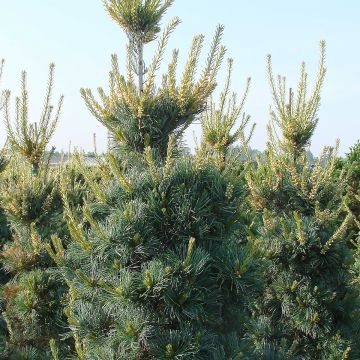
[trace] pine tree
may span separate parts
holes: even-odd
[[[51,64],[44,106],[39,123],[30,123],[28,117],[28,95],[26,85],[26,73],[22,72],[21,96],[16,98],[15,121],[13,126],[10,116],[10,91],[4,91],[4,116],[9,142],[12,152],[12,158],[0,187],[1,200],[11,227],[11,238],[5,245],[1,252],[1,262],[10,279],[1,289],[4,306],[3,316],[5,320],[8,334],[8,340],[2,356],[7,359],[50,359],[50,341],[60,343],[61,334],[65,331],[65,321],[62,302],[66,294],[66,285],[54,276],[51,269],[54,265],[46,250],[45,246],[56,233],[66,238],[67,228],[62,215],[62,205],[58,182],[58,169],[49,169],[48,163],[49,157],[45,157],[45,149],[55,129],[59,116],[63,98],[61,97],[54,115],[51,103],[51,95],[53,83],[54,65]],[[61,342],[61,353],[65,354],[70,342]]]
[[[203,36],[199,35],[194,38],[180,83],[176,83],[177,64],[179,52],[175,49],[172,54],[172,59],[168,67],[168,71],[162,78],[161,87],[156,87],[155,78],[171,34],[180,22],[178,18],[171,20],[158,40],[158,47],[148,68],[145,67],[143,50],[145,45],[157,38],[160,31],[159,22],[163,14],[174,0],[167,0],[163,3],[159,1],[151,0],[145,1],[137,0],[125,1],[111,0],[104,3],[109,14],[124,30],[128,36],[129,40],[127,51],[126,76],[120,75],[117,56],[112,55],[112,68],[109,75],[110,79],[110,92],[107,96],[102,88],[98,89],[102,104],[96,101],[90,89],[82,89],[81,93],[88,107],[94,115],[114,136],[121,148],[142,153],[147,146],[157,149],[160,156],[166,157],[169,135],[173,133],[177,140],[193,120],[195,116],[203,110],[206,104],[206,100],[212,92],[216,85],[215,78],[226,50],[220,44],[223,27],[218,27],[204,68],[199,79],[195,82],[196,71],[200,54],[204,40]]]
[[[320,94],[325,74],[325,43],[321,41],[321,54],[318,74],[313,91],[308,93],[307,74],[303,63],[296,98],[291,90],[287,101],[285,78],[280,76],[274,80],[270,55],[268,59],[268,68],[275,109],[271,111],[271,120],[269,126],[269,139],[264,160],[259,160],[249,170],[247,177],[253,205],[258,210],[260,217],[258,240],[262,247],[264,256],[271,264],[267,274],[267,286],[260,302],[255,303],[253,307],[254,317],[251,336],[259,351],[259,357],[266,359],[359,359],[358,327],[355,315],[359,308],[358,293],[350,287],[351,277],[349,266],[353,260],[347,243],[349,226],[353,217],[346,213],[342,198],[345,186],[343,177],[336,177],[336,148],[326,147],[313,166],[307,157],[306,152],[318,122],[317,114],[320,102]],[[338,219],[344,216],[340,225]]]
[[[204,152],[208,161],[190,156],[182,156],[182,134],[195,118],[207,108],[209,96],[216,85],[215,78],[224,56],[224,48],[220,44],[223,28],[218,26],[205,67],[196,82],[195,75],[204,36],[195,36],[180,84],[176,84],[176,69],[178,50],[174,51],[167,73],[163,76],[161,85],[155,86],[155,76],[169,36],[180,20],[173,19],[158,40],[158,47],[153,60],[146,71],[143,58],[144,45],[158,37],[161,17],[173,1],[142,0],[122,1],[105,1],[105,7],[113,19],[125,30],[129,39],[126,78],[119,73],[116,55],[112,57],[109,96],[100,88],[101,106],[95,99],[90,90],[82,90],[82,94],[90,110],[114,135],[118,145],[107,157],[107,171],[99,178],[77,158],[79,167],[96,201],[85,200],[82,218],[66,205],[69,229],[73,240],[65,251],[60,240],[54,237],[51,252],[68,283],[70,299],[67,314],[76,344],[77,357],[81,359],[230,359],[245,358],[246,344],[243,337],[247,313],[247,298],[256,288],[253,254],[257,250],[245,240],[243,202],[246,191],[243,186],[241,167],[227,166],[225,157],[215,163],[212,159],[211,150]],[[230,121],[226,135],[230,135],[234,123],[241,111],[242,105],[230,103],[231,119],[221,115],[222,122]],[[232,141],[221,143],[225,153]],[[211,123],[207,128],[209,133],[215,131]]]

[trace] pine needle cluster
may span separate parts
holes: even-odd
[[[205,109],[207,100],[216,85],[216,76],[225,53],[225,48],[220,44],[224,27],[218,26],[205,65],[197,81],[196,76],[199,59],[204,40],[203,35],[195,36],[189,52],[189,56],[180,82],[176,82],[176,74],[179,51],[174,49],[168,70],[163,76],[160,84],[156,84],[156,76],[170,36],[181,21],[177,18],[172,19],[159,38],[157,49],[149,66],[145,69],[143,57],[143,45],[155,39],[159,31],[159,22],[163,14],[173,1],[142,1],[113,1],[105,2],[109,14],[118,22],[128,35],[126,75],[120,73],[117,56],[112,55],[112,66],[109,76],[109,95],[102,88],[98,89],[101,102],[96,100],[90,89],[82,89],[81,93],[88,107],[95,117],[113,134],[119,145],[129,151],[143,152],[147,145],[157,149],[163,158],[166,154],[167,144],[169,135],[174,134],[179,141],[185,129],[191,124],[195,117]],[[133,23],[132,16],[137,19]]]
[[[51,95],[53,86],[54,72],[55,65],[50,63],[49,72],[49,77],[42,114],[38,123],[31,123],[28,119],[28,93],[26,85],[26,81],[27,73],[23,71],[21,77],[21,97],[16,97],[15,104],[15,122],[13,126],[10,117],[10,90],[4,91],[4,115],[7,132],[10,145],[14,147],[14,151],[25,157],[32,165],[34,174],[37,174],[39,167],[44,159],[46,146],[53,135],[59,118],[64,96],[61,96],[56,110],[54,115],[54,109],[51,103]]]

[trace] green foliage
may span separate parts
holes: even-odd
[[[45,349],[44,353],[49,359],[49,353],[48,344],[51,338],[59,338],[59,319],[63,318],[61,299],[65,299],[66,291],[63,287],[59,287],[59,282],[47,270],[39,269],[28,272],[24,272],[20,274],[15,283],[8,283],[3,289],[4,298],[6,303],[5,313],[5,318],[11,339],[10,352],[27,345],[31,345],[38,349]],[[65,321],[62,325],[65,326]]]
[[[87,163],[83,153],[67,154],[66,165],[50,167],[50,159],[61,154],[46,150],[58,121],[63,101],[62,96],[55,110],[51,104],[54,68],[51,63],[43,111],[38,123],[29,123],[26,73],[22,72],[21,95],[15,100],[15,122],[10,120],[10,91],[2,92],[0,103],[4,114],[9,146],[0,151],[0,359],[55,360],[65,359],[94,360],[248,360],[252,359],[311,360],[355,360],[360,358],[360,267],[359,216],[360,143],[356,143],[344,160],[337,158],[338,145],[325,148],[316,160],[312,157],[309,147],[318,122],[318,113],[325,72],[325,42],[321,42],[318,74],[312,92],[308,91],[308,77],[303,62],[296,94],[291,88],[287,93],[285,77],[273,75],[271,56],[266,60],[274,106],[270,111],[267,146],[264,153],[253,151],[248,146],[254,127],[244,136],[250,117],[243,112],[250,85],[248,78],[242,97],[231,91],[233,60],[229,58],[224,88],[217,104],[212,97],[226,50],[221,43],[224,28],[218,25],[203,69],[198,69],[204,38],[201,34],[194,37],[181,77],[177,80],[179,51],[175,49],[160,82],[157,76],[170,36],[180,23],[178,18],[172,19],[161,34],[161,20],[174,0],[103,0],[105,10],[127,35],[126,74],[120,73],[117,55],[112,56],[108,93],[99,87],[97,101],[90,89],[81,89],[81,94],[92,115],[106,127],[116,144],[107,154],[91,153],[96,165]],[[183,133],[196,119],[200,120],[202,131],[201,141],[193,156],[184,148]],[[144,59],[145,46],[155,40],[159,43],[151,62],[146,66]],[[0,62],[0,78],[5,64]]]
[[[60,99],[54,115],[53,114],[54,110],[51,104],[51,96],[53,85],[54,71],[55,65],[50,63],[49,72],[49,77],[42,114],[38,123],[30,123],[28,119],[28,94],[26,86],[26,72],[22,71],[21,82],[21,97],[16,97],[15,104],[15,122],[14,127],[11,123],[10,114],[10,90],[4,91],[4,113],[5,123],[10,144],[14,149],[14,151],[22,155],[33,166],[33,170],[36,175],[39,167],[44,160],[45,149],[55,130],[59,118],[63,100],[63,95]]]
[[[305,63],[302,62],[300,78],[298,86],[296,99],[294,98],[292,88],[289,92],[289,102],[286,101],[286,78],[278,75],[276,83],[273,74],[271,60],[271,55],[268,55],[268,68],[269,80],[276,111],[270,110],[271,121],[269,125],[270,138],[276,135],[276,125],[282,130],[282,141],[278,142],[279,147],[296,157],[305,150],[303,149],[310,144],[310,140],[318,122],[317,115],[320,103],[320,94],[326,72],[325,63],[325,41],[320,41],[320,60],[317,78],[312,93],[308,96],[307,74],[305,68]]]
[[[360,243],[359,239],[360,231],[360,142],[358,141],[351,149],[342,163],[342,167],[346,174],[346,178],[347,190],[344,199],[348,213],[353,217],[354,221],[351,231],[352,244],[355,248],[355,259],[353,268],[354,274],[354,280],[353,285],[360,289]]]
[[[316,114],[320,97],[320,90],[324,75],[324,44],[322,41],[320,67],[314,91],[307,100],[304,92],[306,88],[306,75],[303,69],[298,90],[298,100],[295,105],[291,93],[289,105],[285,103],[285,81],[279,76],[279,90],[275,88],[270,66],[270,81],[278,113],[271,112],[272,123],[269,127],[269,141],[264,161],[258,160],[256,166],[250,167],[247,178],[250,189],[253,206],[258,209],[261,215],[258,231],[258,240],[262,247],[264,256],[270,260],[270,267],[267,273],[267,287],[260,302],[253,303],[254,318],[250,333],[261,355],[266,358],[293,359],[355,359],[359,357],[357,314],[359,307],[358,292],[350,286],[352,279],[350,269],[352,255],[347,243],[349,236],[348,228],[352,221],[352,216],[346,214],[342,199],[345,187],[343,178],[335,176],[336,168],[336,149],[325,148],[315,165],[311,164],[306,154],[306,149],[317,123]],[[281,138],[275,137],[277,125],[281,132]]]
[[[5,211],[11,226],[11,239],[5,244],[0,256],[2,265],[10,278],[1,290],[4,307],[3,313],[9,338],[7,339],[5,356],[15,359],[20,353],[27,354],[24,358],[31,358],[30,353],[34,350],[39,358],[49,358],[49,338],[55,338],[58,342],[66,326],[65,319],[62,313],[63,306],[62,302],[66,294],[66,288],[63,282],[55,277],[51,270],[53,264],[45,248],[45,244],[50,240],[50,236],[55,233],[65,236],[67,229],[62,218],[61,200],[57,182],[57,172],[49,173],[42,170],[36,177],[32,176],[28,165],[22,161],[14,161],[10,163],[8,172],[2,181],[0,194]],[[63,344],[64,350],[69,345]]]
[[[355,220],[353,228],[354,236],[352,237],[356,238],[359,234],[360,222],[360,142],[358,141],[350,150],[350,151],[346,156],[343,166],[343,170],[345,171],[346,175],[346,183],[347,187],[346,191],[346,195],[344,199],[347,207],[348,212],[351,213]]]
[[[213,359],[213,349],[220,348],[228,355],[235,349],[226,349],[226,340],[235,334],[239,337],[244,330],[241,325],[247,315],[243,292],[252,293],[255,281],[250,270],[255,266],[252,258],[253,250],[237,240],[236,234],[241,233],[239,200],[243,191],[239,185],[235,185],[229,194],[229,182],[212,164],[200,169],[190,158],[176,161],[168,173],[164,167],[156,166],[156,178],[150,168],[141,174],[134,170],[130,179],[131,191],[123,187],[117,180],[113,180],[104,190],[105,202],[94,203],[84,209],[84,216],[90,224],[88,230],[70,218],[69,225],[73,241],[69,246],[64,259],[58,250],[58,264],[62,267],[71,291],[71,299],[67,313],[78,347],[85,358],[179,358],[186,355],[190,358]]]
[[[185,129],[189,126],[196,116],[204,110],[208,98],[216,86],[215,78],[224,55],[225,49],[220,43],[224,27],[218,27],[204,68],[198,80],[194,80],[204,38],[201,34],[194,38],[180,83],[176,82],[176,72],[178,57],[178,50],[174,50],[167,73],[163,75],[161,85],[156,86],[155,80],[158,69],[171,33],[180,22],[175,17],[165,29],[158,42],[158,47],[144,79],[145,72],[143,68],[142,51],[137,53],[139,68],[133,67],[133,45],[130,38],[139,36],[137,30],[131,25],[125,25],[130,41],[127,51],[127,72],[126,77],[120,74],[116,55],[112,55],[112,68],[110,72],[110,92],[107,96],[103,89],[99,87],[99,94],[102,104],[95,99],[90,89],[82,89],[81,93],[88,107],[94,116],[111,132],[121,148],[125,148],[126,152],[133,151],[142,153],[147,145],[157,149],[162,157],[166,156],[167,144],[169,136],[173,132],[179,142]],[[107,8],[112,16],[120,19],[127,16],[128,7],[144,8],[148,10],[136,11],[134,16],[154,17],[156,25],[159,19],[159,9],[166,9],[172,3],[168,1],[163,5],[158,1],[141,1],[117,2],[113,1]],[[138,87],[134,79],[136,74],[139,78]],[[150,10],[153,15],[149,15]]]
[[[157,36],[161,29],[160,30],[159,22],[166,11],[172,4],[175,0],[167,0],[164,2],[157,0],[129,0],[125,1],[113,0],[105,0],[104,5],[107,11],[114,21],[118,23],[129,36],[133,36],[137,42],[147,43],[153,41]]]
[[[51,63],[44,107],[39,124],[28,123],[28,95],[26,87],[26,73],[22,72],[22,96],[16,99],[15,125],[11,124],[9,113],[10,91],[4,91],[4,116],[9,138],[11,160],[1,180],[0,189],[1,202],[12,232],[0,252],[1,265],[6,273],[6,282],[2,283],[1,291],[4,325],[2,333],[2,357],[8,359],[48,359],[50,355],[49,339],[59,343],[61,354],[65,355],[71,349],[71,340],[61,342],[61,337],[66,328],[65,318],[63,312],[63,301],[67,291],[64,282],[53,274],[51,268],[55,265],[46,250],[46,245],[54,233],[67,238],[68,231],[62,214],[63,210],[59,188],[58,169],[49,170],[45,150],[48,143],[54,132],[59,116],[63,98],[61,98],[57,109],[53,117],[53,108],[50,103],[53,83],[54,65]]]
[[[251,347],[244,338],[246,321],[249,317],[248,300],[260,292],[261,283],[258,271],[262,265],[255,255],[257,248],[246,225],[248,210],[244,200],[246,192],[242,165],[234,163],[228,166],[226,157],[222,159],[224,166],[218,166],[212,159],[212,152],[205,150],[201,156],[182,156],[180,149],[183,130],[206,108],[209,96],[215,86],[215,77],[225,52],[220,43],[222,27],[217,30],[205,68],[196,84],[194,78],[203,38],[195,37],[180,85],[176,85],[175,77],[178,52],[174,51],[172,61],[160,87],[155,89],[154,77],[168,37],[179,20],[174,20],[159,41],[159,48],[147,73],[146,82],[142,82],[143,71],[134,72],[128,59],[128,74],[126,79],[119,74],[117,60],[113,56],[113,67],[110,77],[110,96],[100,92],[104,105],[100,106],[94,99],[89,90],[82,90],[85,101],[98,120],[112,132],[124,151],[112,152],[107,156],[107,172],[98,178],[91,169],[83,165],[80,154],[75,157],[90,190],[89,197],[82,209],[82,215],[73,211],[65,199],[69,230],[72,240],[66,250],[59,239],[53,238],[51,255],[58,265],[69,287],[69,302],[66,312],[73,335],[78,359],[236,359],[248,352]],[[141,23],[142,17],[159,19],[160,1],[131,1],[113,4],[111,10],[119,14],[115,19],[127,30],[130,40],[128,58],[131,59],[132,38],[141,37],[132,26]],[[220,130],[219,121],[226,124],[225,137],[230,134],[241,111],[245,97],[239,105],[233,95],[228,112],[208,114],[206,126],[210,134]],[[223,151],[227,152],[236,139],[243,138],[242,132],[247,122],[247,117],[230,141],[222,142]],[[229,95],[230,78],[228,79],[220,107],[224,107]],[[136,10],[137,20],[127,18],[130,5]],[[158,5],[150,16],[150,4]],[[133,78],[135,73],[140,80],[137,86]],[[232,61],[228,72],[230,77]],[[67,198],[65,189],[62,195]]]
[[[218,106],[214,101],[210,101],[206,110],[201,115],[202,138],[200,147],[197,152],[198,160],[212,158],[214,162],[218,167],[223,168],[227,164],[232,166],[238,162],[241,152],[234,152],[235,149],[229,150],[237,141],[241,140],[246,145],[251,137],[254,129],[255,124],[252,126],[250,134],[247,140],[244,137],[244,131],[250,120],[250,116],[247,116],[242,112],[249,89],[250,83],[250,78],[247,79],[245,91],[240,100],[237,99],[237,94],[230,91],[233,66],[233,59],[228,59],[227,75],[224,89],[220,96],[220,102]],[[241,116],[241,124],[237,126],[237,122]],[[236,125],[237,129],[234,132],[233,130]]]

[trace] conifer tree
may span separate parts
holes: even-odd
[[[118,143],[118,149],[108,154],[107,165],[112,170],[99,179],[78,159],[78,163],[96,201],[86,201],[82,218],[71,211],[64,194],[70,232],[73,240],[65,251],[59,238],[54,238],[50,252],[62,271],[69,286],[70,301],[66,311],[76,344],[78,359],[237,359],[246,351],[243,336],[246,316],[246,294],[250,294],[255,287],[252,274],[254,249],[240,240],[245,232],[242,221],[242,202],[245,192],[240,181],[240,170],[214,163],[189,156],[181,156],[182,134],[198,114],[202,113],[215,86],[215,78],[224,55],[224,48],[220,44],[223,27],[218,27],[206,64],[198,80],[194,79],[204,36],[195,36],[180,84],[176,80],[177,49],[173,52],[172,59],[160,86],[155,85],[155,77],[169,36],[180,20],[172,20],[159,37],[161,17],[173,1],[144,0],[119,1],[105,1],[105,7],[113,19],[125,30],[129,39],[126,77],[119,73],[116,55],[112,57],[109,96],[100,88],[101,106],[89,90],[82,90],[82,94],[89,108],[99,121],[109,129]],[[158,37],[158,49],[146,72],[143,59],[144,45]],[[232,141],[221,144],[225,152]],[[240,115],[234,112],[232,122]],[[242,105],[233,104],[234,111]],[[233,122],[227,130],[229,136]]]
[[[172,19],[160,36],[159,21],[166,10],[172,4],[174,0],[167,0],[163,2],[152,0],[136,0],[126,1],[113,0],[104,2],[106,9],[111,16],[124,30],[128,36],[129,42],[127,48],[126,75],[120,75],[117,56],[112,55],[112,66],[109,76],[110,80],[109,87],[110,92],[107,96],[102,88],[98,89],[102,104],[95,99],[90,89],[82,89],[81,93],[89,109],[94,115],[114,136],[121,148],[142,153],[147,146],[157,150],[162,158],[166,156],[169,135],[174,133],[176,139],[180,138],[183,132],[206,105],[206,100],[212,92],[216,85],[215,78],[223,58],[225,49],[220,43],[223,30],[222,26],[218,27],[204,68],[198,80],[195,80],[197,66],[204,39],[204,35],[199,35],[194,38],[180,83],[176,83],[176,74],[179,51],[174,49],[167,73],[162,78],[161,86],[157,87],[155,83],[156,74],[164,54],[167,43],[171,34],[180,22],[178,18]],[[144,45],[152,41],[158,37],[158,47],[149,66],[145,68],[143,52]],[[134,80],[137,75],[138,81]]]
[[[287,101],[285,78],[280,76],[276,80],[273,75],[270,55],[268,59],[268,70],[275,109],[270,111],[269,138],[264,160],[259,159],[255,165],[250,167],[247,177],[253,206],[257,209],[261,218],[258,233],[258,239],[264,255],[271,263],[267,275],[267,286],[260,301],[253,305],[254,319],[250,332],[261,357],[267,359],[359,359],[359,341],[355,316],[359,308],[359,299],[355,289],[350,287],[351,275],[349,269],[352,259],[348,244],[348,227],[352,221],[352,215],[346,215],[342,198],[344,191],[344,177],[335,177],[336,148],[326,147],[314,165],[309,162],[306,152],[318,122],[317,114],[320,102],[320,92],[325,74],[325,43],[321,41],[321,54],[318,74],[313,91],[308,91],[307,74],[303,63],[296,97],[290,88]],[[338,219],[344,216],[340,225]]]
[[[0,187],[1,200],[11,226],[11,238],[5,245],[1,252],[1,262],[10,279],[1,289],[4,306],[3,316],[6,323],[8,338],[3,354],[5,359],[50,359],[50,340],[59,344],[61,335],[64,331],[65,321],[62,302],[66,293],[66,285],[53,275],[51,269],[54,265],[44,246],[54,234],[59,234],[65,238],[67,233],[67,228],[62,215],[62,204],[58,184],[58,169],[50,170],[48,166],[49,157],[45,157],[45,149],[55,129],[59,117],[62,101],[62,96],[54,115],[51,103],[51,95],[53,83],[54,65],[51,64],[43,111],[39,123],[29,123],[28,110],[28,96],[26,84],[26,73],[22,72],[21,95],[15,99],[15,120],[13,125],[10,116],[10,91],[4,91],[4,118],[12,154],[12,158]],[[60,350],[64,357],[70,343],[61,343]]]

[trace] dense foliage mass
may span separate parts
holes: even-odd
[[[70,288],[70,302],[66,312],[76,340],[77,355],[81,358],[139,359],[181,358],[218,359],[240,356],[244,349],[245,320],[249,315],[246,305],[251,292],[256,291],[255,269],[249,274],[255,263],[249,256],[252,250],[243,237],[246,213],[244,183],[241,164],[230,168],[224,156],[215,162],[206,159],[206,153],[212,149],[205,149],[202,159],[181,156],[181,134],[199,112],[205,110],[207,98],[215,86],[214,79],[225,51],[220,44],[222,29],[217,30],[202,78],[194,83],[195,67],[199,56],[202,38],[195,37],[182,81],[176,86],[174,57],[162,86],[156,89],[153,83],[158,60],[174,20],[159,41],[159,47],[146,77],[139,76],[139,84],[133,83],[134,71],[130,66],[127,81],[122,77],[113,62],[110,81],[119,81],[116,87],[111,83],[111,95],[105,97],[104,108],[100,109],[89,90],[83,90],[83,94],[91,111],[112,131],[119,144],[108,156],[111,176],[100,181],[87,177],[96,198],[96,202],[88,202],[84,208],[82,221],[67,213],[73,241],[65,252],[54,253],[54,257],[62,271]],[[141,53],[134,51],[143,45],[143,38],[156,38],[155,34],[142,35],[133,30],[131,21],[124,19],[120,24],[125,27],[130,41],[128,47],[129,57],[135,56],[137,64],[142,64]],[[242,104],[231,103],[233,113],[230,119],[220,109],[217,123],[207,123],[206,134],[217,130],[216,126],[224,124],[229,134],[241,111]],[[158,17],[148,19],[146,4],[138,2],[136,12],[143,16],[140,22],[157,21],[148,28],[157,28]],[[108,10],[117,14],[116,19],[125,17],[126,10],[109,3]],[[220,140],[224,155],[232,142],[225,143]],[[228,84],[223,96],[223,103],[228,101]],[[139,67],[137,75],[144,71]],[[213,147],[220,150],[214,142]]]
[[[255,309],[255,322],[252,335],[259,349],[270,356],[285,358],[318,359],[329,359],[359,357],[358,326],[356,317],[359,306],[359,295],[356,289],[350,286],[352,279],[352,274],[349,266],[352,261],[352,254],[348,244],[349,234],[349,226],[353,220],[353,216],[347,212],[343,199],[346,189],[342,176],[336,177],[336,149],[326,147],[316,163],[311,165],[305,151],[317,124],[317,111],[320,100],[320,91],[325,72],[324,63],[325,44],[321,42],[321,55],[318,76],[313,93],[306,99],[307,77],[303,66],[296,100],[290,91],[289,103],[285,103],[285,86],[284,79],[277,89],[274,81],[269,58],[269,77],[275,103],[275,110],[271,112],[271,121],[269,127],[269,140],[264,161],[258,162],[256,168],[250,169],[247,177],[253,206],[260,210],[262,218],[258,226],[259,243],[264,255],[271,261],[267,277],[267,287]],[[274,136],[276,129],[279,136]]]
[[[51,64],[48,85],[43,112],[38,127],[28,121],[28,99],[26,85],[26,72],[22,73],[22,95],[16,99],[16,110],[15,127],[11,125],[9,104],[10,92],[5,90],[4,113],[12,155],[6,170],[3,174],[0,185],[0,196],[6,219],[11,231],[0,253],[3,272],[7,275],[1,289],[3,310],[2,314],[4,323],[2,335],[2,348],[0,354],[4,359],[48,359],[51,355],[50,342],[59,343],[66,324],[63,309],[67,291],[64,281],[56,277],[52,272],[53,262],[46,250],[46,244],[55,233],[66,238],[68,233],[66,222],[63,216],[63,208],[59,184],[59,170],[48,170],[48,160],[45,155],[45,148],[55,128],[59,116],[62,100],[61,98],[56,116],[51,120],[52,108],[50,104],[54,67]],[[61,342],[61,352],[70,352],[72,340]]]
[[[360,144],[355,144],[344,158],[338,158],[337,147],[326,147],[317,159],[310,152],[311,139],[317,127],[321,90],[325,77],[325,42],[321,42],[318,74],[312,91],[308,91],[308,77],[303,63],[297,92],[287,91],[284,77],[274,78],[270,55],[267,64],[274,107],[270,112],[266,150],[255,157],[249,145],[254,127],[243,110],[250,85],[248,78],[241,98],[230,90],[234,60],[227,61],[224,87],[217,102],[213,97],[226,52],[222,42],[223,27],[218,25],[202,70],[198,70],[204,38],[201,34],[194,38],[179,79],[178,68],[179,50],[174,50],[160,82],[157,76],[169,38],[181,21],[174,17],[161,33],[161,19],[175,0],[104,0],[105,10],[127,35],[125,76],[120,71],[117,55],[112,56],[108,93],[99,87],[97,99],[90,89],[81,89],[82,96],[91,113],[107,129],[112,140],[106,154],[65,154],[60,164],[53,166],[54,149],[46,150],[59,119],[63,101],[62,96],[55,109],[51,103],[54,69],[51,63],[43,110],[38,122],[29,122],[26,72],[21,76],[21,95],[15,99],[15,118],[10,117],[10,91],[3,91],[0,102],[8,137],[0,158],[0,359],[159,360],[235,360],[244,359],[329,360],[360,360],[360,247],[359,243],[360,207]],[[200,120],[202,133],[192,154],[185,148],[183,133],[196,120]],[[159,44],[149,65],[144,61],[147,44],[155,41]]]

